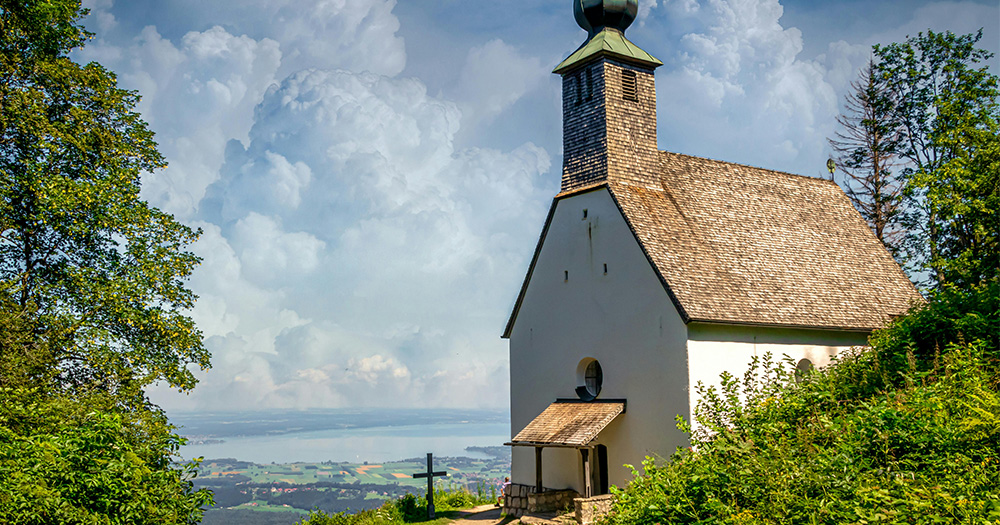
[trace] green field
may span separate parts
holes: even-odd
[[[206,523],[215,524],[246,522],[250,513],[279,514],[288,518],[281,523],[294,523],[310,510],[319,509],[327,512],[354,511],[379,507],[384,502],[411,493],[422,497],[426,489],[426,479],[414,479],[411,475],[426,471],[426,458],[413,458],[406,460],[382,463],[314,463],[258,464],[230,459],[209,459],[202,462],[194,482],[197,487],[211,489],[215,495],[215,507],[206,513]],[[490,497],[510,470],[510,450],[495,446],[492,456],[485,459],[462,457],[443,457],[434,459],[434,471],[448,471],[448,477],[435,478],[435,487],[466,490]],[[265,523],[277,523],[267,517]],[[264,520],[263,514],[253,514]]]
[[[392,484],[418,488],[426,487],[426,479],[412,479],[412,474],[426,471],[426,461],[422,458],[383,463],[331,463],[250,464],[226,459],[204,460],[199,471],[199,479],[205,481],[216,479],[239,479],[244,476],[250,479],[244,480],[253,484],[269,484],[282,483],[296,485],[322,482],[371,484],[378,485]],[[509,474],[509,460],[495,458],[481,459],[441,457],[435,460],[434,470],[448,472],[448,478],[436,481],[443,484],[475,487],[476,483],[502,479]]]

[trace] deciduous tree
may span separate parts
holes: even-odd
[[[3,0],[0,4],[0,291],[6,308],[14,308],[34,339],[44,339],[56,366],[61,387],[100,386],[141,404],[142,387],[160,379],[179,389],[190,389],[196,381],[188,365],[209,366],[209,358],[200,334],[187,314],[196,297],[183,283],[199,259],[185,248],[199,234],[139,198],[141,176],[165,165],[149,129],[135,109],[138,94],[117,87],[115,75],[98,64],[77,64],[68,55],[90,37],[79,22],[85,13],[78,0]]]
[[[1000,172],[997,168],[998,112],[998,81],[984,63],[993,55],[975,46],[983,34],[958,35],[929,31],[900,43],[875,47],[876,72],[894,96],[894,122],[902,136],[898,154],[908,162],[901,172],[907,204],[903,220],[907,231],[905,246],[911,270],[932,272],[931,288],[947,284],[972,285],[999,275],[997,206],[1000,201]]]
[[[192,488],[193,464],[179,469],[172,462],[180,444],[162,411],[147,401],[143,387],[160,380],[182,390],[192,388],[197,381],[188,366],[209,367],[209,356],[188,312],[196,296],[183,284],[199,259],[186,248],[199,234],[139,198],[141,177],[165,165],[150,131],[135,110],[138,94],[118,88],[114,74],[95,63],[80,65],[68,56],[90,37],[80,23],[86,12],[77,0],[0,0],[0,523],[128,523],[187,524],[197,522],[212,494]]]

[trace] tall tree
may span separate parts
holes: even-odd
[[[931,272],[930,288],[939,288],[945,284],[973,285],[999,275],[997,206],[1000,201],[1000,172],[997,168],[998,92],[997,76],[990,73],[984,62],[993,55],[975,46],[983,34],[958,35],[929,31],[900,43],[875,47],[876,71],[895,98],[894,120],[903,138],[898,153],[908,163],[902,171],[907,209],[902,219],[907,231],[905,246],[911,270]]]
[[[896,175],[900,163],[897,153],[901,137],[893,119],[894,100],[885,80],[876,73],[874,61],[870,61],[860,72],[845,100],[844,112],[836,118],[840,128],[829,142],[835,153],[837,167],[844,176],[839,182],[854,206],[869,225],[876,236],[894,256],[898,255],[902,233],[899,229],[903,185]]]
[[[143,404],[142,387],[160,379],[179,389],[191,389],[196,381],[188,365],[210,366],[201,335],[185,312],[194,305],[195,296],[183,283],[200,259],[185,249],[199,234],[139,198],[141,176],[165,165],[148,127],[135,110],[138,94],[118,88],[114,74],[95,63],[80,65],[68,56],[91,36],[80,24],[86,13],[78,0],[1,0],[0,5],[0,298],[5,308],[13,308],[34,339],[45,339],[62,388],[95,387],[118,394],[123,402]]]
[[[99,523],[190,524],[200,520],[203,506],[211,503],[211,492],[192,489],[193,463],[178,469],[172,464],[182,439],[175,435],[163,412],[148,402],[142,387],[159,380],[182,390],[192,388],[196,381],[188,366],[209,367],[209,358],[200,333],[186,314],[196,297],[183,283],[200,259],[185,249],[199,234],[139,198],[141,176],[165,165],[150,131],[135,110],[138,94],[117,87],[115,76],[97,63],[77,64],[68,56],[91,36],[80,24],[86,13],[78,0],[0,0],[0,524]]]

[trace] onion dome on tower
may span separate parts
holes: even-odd
[[[638,11],[638,0],[573,0],[574,16],[579,26],[588,32],[588,40],[552,71],[560,75],[600,56],[608,56],[648,68],[655,68],[663,63],[626,39],[624,33],[636,18]]]
[[[631,25],[637,15],[638,9],[638,0],[575,0],[574,5],[574,13],[577,23],[584,29],[588,31],[589,37],[595,35],[606,27],[610,27],[618,30],[623,33],[627,27]]]

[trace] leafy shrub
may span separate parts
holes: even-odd
[[[388,525],[394,523],[405,523],[426,521],[427,517],[426,498],[419,498],[410,493],[396,500],[387,502],[378,509],[362,511],[350,514],[344,512],[329,514],[319,511],[313,511],[302,525]],[[434,494],[435,509],[439,511],[462,509],[493,502],[492,496],[487,496],[484,486],[479,486],[476,495],[461,487],[452,487],[445,489],[435,489]]]
[[[475,506],[487,504],[492,504],[496,502],[495,491],[495,487],[493,487],[493,492],[488,495],[484,484],[479,482],[475,495],[464,487],[452,486],[441,489],[435,489],[434,494],[434,504],[436,510],[454,510],[470,508]],[[420,517],[426,517],[426,498],[418,498],[418,512]]]
[[[619,491],[609,523],[633,524],[674,523],[987,523],[1000,524],[1000,330],[1000,287],[996,281],[966,291],[947,289],[870,338],[871,348],[842,356],[833,366],[815,371],[797,384],[789,367],[766,358],[753,362],[743,378],[724,376],[720,389],[701,388],[702,399],[694,414],[699,427],[692,435],[692,448],[679,450],[668,464],[648,458],[627,488]],[[681,420],[680,427],[690,432],[688,424]]]
[[[315,525],[385,525],[404,522],[404,517],[399,504],[406,498],[402,498],[396,502],[387,502],[377,509],[363,511],[352,514],[344,512],[329,514],[319,511],[312,512],[304,524]]]
[[[171,457],[181,444],[181,439],[171,432],[164,416],[156,411],[121,411],[111,400],[97,394],[74,399],[19,387],[0,389],[0,522],[23,525],[60,523],[145,524],[187,524],[200,520],[203,506],[212,502],[211,492],[205,490],[195,491],[189,479],[194,476],[195,463],[176,468]]]

